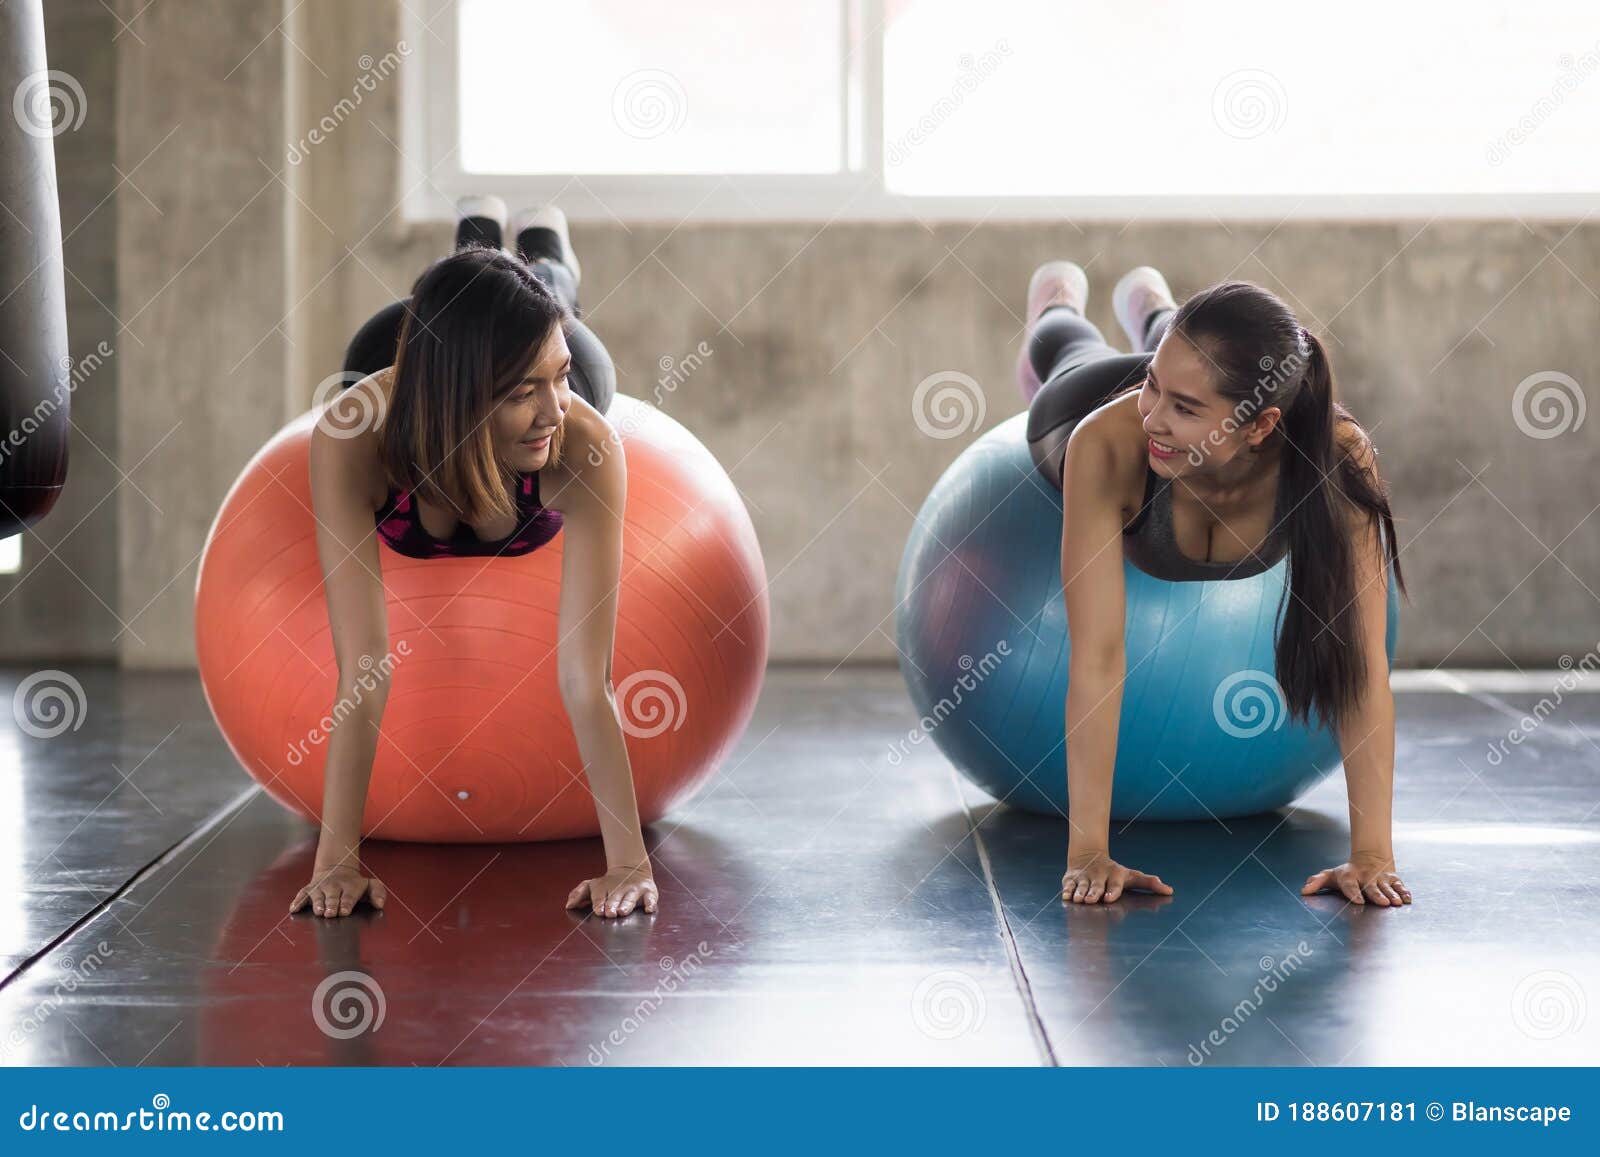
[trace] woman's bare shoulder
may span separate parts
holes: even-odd
[[[359,491],[365,503],[376,510],[388,492],[379,451],[379,429],[388,406],[394,367],[388,367],[351,384],[323,401],[321,418],[312,429],[312,453],[332,469],[331,474]]]
[[[1092,456],[1106,471],[1113,484],[1111,488],[1122,508],[1136,510],[1143,498],[1143,487],[1147,463],[1146,437],[1137,404],[1138,392],[1130,392],[1100,406],[1081,421],[1071,434],[1071,441],[1082,440],[1082,444],[1092,451]]]
[[[568,410],[563,419],[563,441],[561,467],[563,471],[575,474],[587,472],[604,463],[620,445],[621,437],[610,419],[575,392]]]

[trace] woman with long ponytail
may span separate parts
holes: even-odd
[[[1371,439],[1340,400],[1326,347],[1275,294],[1248,281],[1223,281],[1177,305],[1159,271],[1139,266],[1114,289],[1113,308],[1134,349],[1126,355],[1109,346],[1084,315],[1088,280],[1079,265],[1056,260],[1037,269],[1028,292],[1028,333],[1018,373],[1029,408],[1028,442],[1041,473],[1063,491],[1063,581],[1072,646],[1066,711],[1070,833],[1062,899],[1079,903],[1113,902],[1127,889],[1172,894],[1160,877],[1120,865],[1109,854],[1109,811],[1123,677],[1123,560],[1171,581],[1233,579],[1258,574],[1287,557],[1288,581],[1278,620],[1276,675],[1289,717],[1333,728],[1340,740],[1350,803],[1351,851],[1346,862],[1311,873],[1301,892],[1338,891],[1353,903],[1387,906],[1411,903],[1411,893],[1396,873],[1392,839],[1394,716],[1385,644],[1389,576],[1405,592],[1392,513]]]

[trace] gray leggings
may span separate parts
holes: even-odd
[[[611,357],[597,335],[575,317],[564,324],[564,334],[573,360],[570,387],[602,413],[607,413],[616,391],[616,373]],[[381,309],[360,328],[347,347],[343,369],[355,378],[376,372],[394,363],[406,302],[399,301]],[[569,269],[558,261],[539,259],[528,263],[530,271],[569,309],[576,308],[576,284]]]
[[[1069,306],[1049,307],[1034,326],[1027,355],[1042,384],[1028,408],[1027,437],[1034,463],[1057,489],[1061,489],[1065,444],[1079,421],[1112,397],[1142,382],[1153,351],[1167,331],[1175,311],[1166,309],[1150,315],[1142,347],[1145,352],[1123,353],[1108,344],[1096,326]]]

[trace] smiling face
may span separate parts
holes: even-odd
[[[549,462],[555,435],[572,403],[569,381],[572,359],[561,326],[555,325],[519,382],[503,395],[490,415],[497,455],[516,471],[527,473],[537,471]]]
[[[1277,406],[1267,407],[1243,424],[1236,416],[1236,404],[1220,394],[1215,387],[1213,367],[1187,339],[1171,333],[1160,342],[1139,395],[1138,406],[1147,440],[1146,454],[1154,472],[1170,477],[1218,472],[1269,436],[1282,413]]]

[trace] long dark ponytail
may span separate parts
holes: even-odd
[[[1358,613],[1354,544],[1346,521],[1352,504],[1381,525],[1386,559],[1401,594],[1406,592],[1387,489],[1373,464],[1372,475],[1337,443],[1338,425],[1351,422],[1361,434],[1359,445],[1370,443],[1352,413],[1337,399],[1335,378],[1326,349],[1277,296],[1254,283],[1228,280],[1192,296],[1176,312],[1168,332],[1181,335],[1210,364],[1218,393],[1233,404],[1234,429],[1247,424],[1266,406],[1277,405],[1283,413],[1270,438],[1282,441],[1281,465],[1289,580],[1279,611],[1280,628],[1276,648],[1277,675],[1291,718],[1308,723],[1313,712],[1332,727],[1357,705],[1363,691],[1367,656]]]

